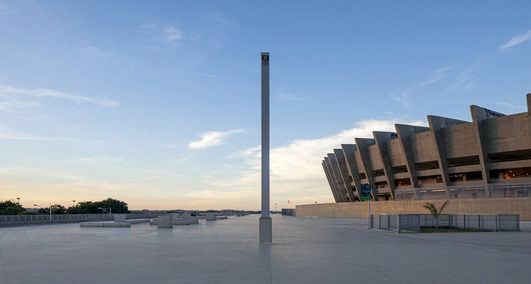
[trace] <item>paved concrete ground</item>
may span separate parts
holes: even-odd
[[[202,222],[198,225],[161,229],[144,224],[134,225],[130,228],[80,228],[78,224],[71,224],[0,228],[0,283],[183,283],[525,283],[531,278],[531,224],[522,224],[524,232],[506,233],[403,234],[397,234],[366,230],[365,219],[345,219],[273,217],[275,244],[261,247],[257,244],[258,214],[214,222]]]

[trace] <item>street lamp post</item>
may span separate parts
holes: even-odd
[[[261,55],[261,206],[262,212],[259,223],[259,243],[272,243],[272,220],[270,214],[270,185],[269,140],[269,52],[262,52]]]

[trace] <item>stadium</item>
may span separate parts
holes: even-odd
[[[373,138],[354,138],[355,144],[345,144],[325,156],[322,165],[336,203],[370,200],[378,201],[387,200],[420,200],[476,198],[528,197],[531,190],[531,94],[527,94],[527,112],[507,115],[474,105],[470,106],[472,122],[430,115],[426,116],[430,127],[395,124],[395,132],[387,132],[373,131]]]

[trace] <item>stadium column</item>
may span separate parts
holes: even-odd
[[[341,197],[341,201],[344,202],[348,201],[347,194],[347,189],[344,185],[342,179],[335,154],[329,153],[331,154],[328,154],[330,164],[333,174],[335,182],[336,183],[339,194]]]
[[[325,159],[322,163],[323,169],[325,173],[327,180],[331,189],[334,200],[336,203],[340,201],[339,200],[335,189],[331,175],[328,168],[326,158]]]
[[[378,191],[375,187],[374,177],[372,173],[372,163],[371,165],[368,149],[368,147],[376,143],[375,142],[374,139],[368,138],[355,138],[355,139],[362,163],[364,172],[369,183],[371,188],[371,193],[373,200],[378,201]]]
[[[386,176],[388,185],[391,193],[392,199],[395,199],[395,187],[393,174],[392,167],[389,154],[386,145],[387,141],[391,140],[392,138],[397,136],[397,134],[392,132],[388,132],[374,131],[373,136],[375,141],[383,163],[384,167],[384,172]]]
[[[527,99],[527,108],[528,114],[529,128],[530,134],[531,132],[531,93],[529,93],[526,95]]]
[[[415,161],[408,141],[408,137],[417,133],[423,132],[429,130],[429,128],[425,127],[409,125],[395,124],[395,129],[397,133],[399,139],[402,157],[406,162],[407,171],[408,171],[410,179],[412,185],[415,189],[419,187],[418,184],[416,173]],[[416,189],[415,191],[415,196],[418,196]]]
[[[332,165],[333,165],[330,158],[326,156],[325,161],[331,178],[335,193],[337,197],[337,202],[343,202],[343,196],[339,187],[339,185],[337,182],[337,180],[334,169]]]
[[[347,167],[344,156],[344,153],[342,149],[334,149],[334,154],[336,155],[336,159],[339,171],[340,174],[347,193],[348,201],[354,201],[354,194],[352,190],[352,185],[350,180],[349,179],[349,175]]]
[[[361,188],[361,181],[360,181],[358,168],[355,160],[355,156],[354,153],[357,149],[356,145],[354,144],[342,144],[343,153],[344,155],[348,171],[353,180],[355,188],[355,193],[357,197],[361,200],[360,194]]]
[[[459,120],[436,116],[428,115],[427,117],[432,135],[433,141],[434,146],[437,151],[437,156],[439,167],[441,171],[442,180],[445,186],[449,186],[450,184],[447,161],[445,142],[440,132],[441,129],[465,123],[468,123],[465,121]],[[449,194],[449,190],[447,187],[447,194]]]
[[[270,113],[270,82],[269,78],[270,56],[268,52],[262,52],[261,55],[261,206],[262,212],[259,222],[259,243],[272,243],[272,220],[270,214],[270,136],[270,121],[269,117]]]
[[[478,152],[480,163],[482,175],[482,179],[485,189],[486,197],[490,197],[491,193],[488,187],[490,177],[489,174],[489,170],[487,152],[487,141],[486,141],[484,125],[483,121],[488,119],[493,118],[504,116],[503,114],[474,105],[471,105],[470,107],[472,118],[472,122],[476,140],[476,144],[478,148]]]

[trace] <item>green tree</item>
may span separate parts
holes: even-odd
[[[106,212],[110,207],[110,209],[112,213],[127,213],[129,212],[127,203],[122,201],[110,198],[108,198],[108,199],[97,202],[96,201],[97,207],[104,208]]]
[[[98,205],[91,201],[83,201],[85,202],[80,202],[74,206],[73,206],[68,209],[68,213],[73,214],[91,214],[99,213]]]
[[[51,206],[52,210],[52,214],[66,214],[67,212],[66,208],[64,206],[57,204],[55,204]]]
[[[448,204],[448,200],[446,200],[441,206],[439,209],[432,203],[427,202],[427,203],[424,204],[424,207],[430,211],[430,213],[436,221],[436,227],[438,230],[439,226],[439,218],[443,211],[447,205]]]
[[[8,200],[0,202],[0,215],[16,215],[25,211],[25,209],[20,203],[16,202],[17,203]]]
[[[66,208],[63,206],[59,204],[54,204],[49,207],[45,208],[40,208],[38,211],[39,214],[50,214],[50,209],[52,210],[52,214],[66,214],[67,212]]]
[[[108,213],[110,212],[115,213],[127,213],[129,212],[127,203],[126,202],[110,198],[104,200],[95,202],[91,201],[78,202],[77,204],[67,209],[68,214],[87,214]]]

